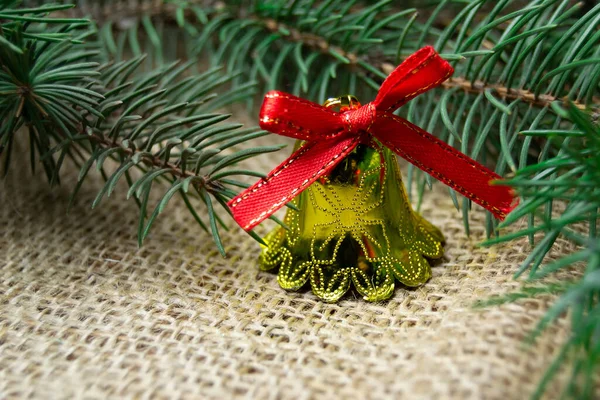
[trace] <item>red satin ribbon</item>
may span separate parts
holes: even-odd
[[[490,185],[490,181],[502,179],[497,174],[408,121],[393,114],[393,111],[418,95],[441,84],[453,73],[453,68],[434,51],[430,46],[421,49],[410,56],[391,73],[383,83],[375,100],[359,108],[338,113],[320,105],[283,92],[271,91],[265,97],[260,114],[260,127],[273,133],[306,141],[303,146],[261,180],[228,202],[234,218],[245,230],[250,230],[287,203],[320,177],[327,174],[360,143],[368,143],[374,138],[410,162],[502,219],[514,208],[514,194],[510,187],[501,185]]]

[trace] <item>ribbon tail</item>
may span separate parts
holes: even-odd
[[[248,231],[270,216],[299,194],[320,177],[328,173],[359,144],[359,137],[351,137],[335,141],[309,142],[295,152],[268,175],[250,187],[228,202],[234,218],[243,229]]]
[[[515,208],[517,203],[513,190],[509,186],[490,184],[491,180],[502,180],[500,176],[417,126],[401,118],[389,113],[380,113],[371,130],[375,137],[397,154],[469,199],[487,209],[497,218],[503,220],[507,214]]]

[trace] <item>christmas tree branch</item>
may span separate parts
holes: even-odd
[[[533,342],[539,334],[564,312],[569,311],[572,320],[571,337],[548,370],[532,399],[540,399],[549,380],[557,373],[557,367],[567,362],[566,355],[573,354],[571,383],[565,389],[564,395],[575,399],[590,399],[595,397],[594,388],[599,355],[596,337],[600,323],[600,305],[598,301],[600,290],[600,251],[598,231],[598,217],[600,209],[600,158],[596,157],[600,149],[600,129],[589,117],[575,106],[570,106],[565,114],[575,125],[576,129],[571,131],[541,130],[523,132],[529,136],[544,136],[553,141],[561,143],[559,155],[549,160],[523,168],[508,182],[518,190],[522,197],[522,204],[504,221],[503,226],[512,225],[523,216],[534,214],[540,222],[537,226],[518,230],[487,241],[486,245],[501,243],[520,237],[529,237],[531,241],[536,233],[543,234],[517,272],[516,278],[529,271],[527,281],[531,286],[527,286],[520,292],[487,301],[482,305],[500,304],[534,296],[543,293],[559,293],[560,297],[549,310],[529,337]],[[578,245],[579,249],[544,265],[542,263],[557,240],[562,235]],[[573,281],[556,284],[542,284],[539,280],[568,268],[582,271]],[[566,205],[559,215],[548,214],[547,200]]]
[[[538,160],[543,160],[556,155],[556,148],[542,137],[527,137],[516,134],[522,130],[560,127],[568,130],[570,122],[555,111],[554,102],[569,100],[581,108],[586,107],[596,113],[593,103],[599,82],[594,50],[600,38],[576,19],[592,22],[598,19],[600,6],[583,13],[578,5],[548,0],[539,0],[522,9],[509,8],[504,2],[487,9],[485,15],[478,15],[485,2],[477,1],[462,6],[453,20],[441,26],[437,21],[448,4],[441,2],[426,22],[417,20],[413,9],[399,11],[390,8],[389,2],[383,1],[368,7],[348,6],[342,1],[327,2],[316,8],[298,0],[292,10],[285,9],[282,3],[256,2],[251,8],[233,2],[218,5],[181,1],[167,4],[151,3],[175,12],[175,17],[167,13],[151,18],[147,15],[119,25],[108,24],[102,27],[102,43],[109,56],[120,61],[128,52],[139,55],[142,46],[149,55],[150,66],[165,62],[161,47],[155,44],[164,40],[175,42],[183,38],[185,57],[191,57],[203,50],[215,66],[226,64],[228,72],[243,71],[233,82],[236,86],[255,79],[267,89],[281,88],[321,101],[330,96],[348,91],[367,99],[372,97],[378,84],[404,53],[427,43],[434,43],[456,66],[456,76],[441,88],[416,99],[402,113],[410,120],[428,129],[472,157],[496,166],[496,172],[505,175]],[[409,182],[418,180],[418,199],[433,179],[413,168],[409,168]],[[463,213],[463,221],[468,232],[470,202],[449,192],[455,204]],[[169,40],[168,29],[163,26],[164,20],[175,21],[184,35],[175,35]],[[549,51],[560,55],[570,68],[561,67],[546,55]],[[494,219],[488,216],[486,226],[490,235],[495,227]],[[538,65],[545,66],[546,76],[531,68]],[[546,90],[539,90],[544,83],[555,83]],[[157,40],[157,32],[161,32],[162,38]],[[555,89],[562,84],[563,91]]]
[[[379,80],[393,70],[397,64],[381,58],[381,54],[373,53],[361,54],[349,51],[340,46],[334,45],[328,37],[305,31],[272,18],[263,18],[261,13],[248,14],[246,8],[240,8],[237,18],[244,18],[249,22],[254,22],[263,27],[265,31],[275,35],[285,33],[285,41],[299,43],[305,48],[314,50],[330,57],[332,61],[340,59],[344,60],[347,68],[360,71],[367,76],[371,74],[376,75],[375,80]],[[517,100],[539,107],[546,107],[555,101],[569,101],[580,109],[588,108],[595,114],[600,113],[600,109],[595,105],[600,101],[599,97],[592,96],[590,101],[583,103],[566,95],[561,97],[545,93],[536,93],[530,90],[476,80],[470,80],[466,76],[456,75],[444,83],[442,87],[448,90],[459,88],[470,94],[476,95],[491,91],[500,99]],[[208,8],[205,3],[198,1],[163,3],[159,1],[138,4],[124,3],[119,2],[102,7],[95,14],[109,20],[115,15],[114,8],[118,9],[119,18],[135,17],[141,14],[163,19],[173,23],[185,17],[197,16],[199,10],[204,15],[223,13],[227,9],[223,6]],[[448,54],[449,60],[463,60],[468,57],[476,57],[493,54],[494,44],[487,43],[488,52],[469,52]],[[408,9],[401,12],[412,17],[416,15],[416,9]],[[398,62],[404,54],[397,53],[394,62]],[[451,25],[451,21],[446,21],[444,25],[447,29]],[[503,27],[509,25],[507,21],[496,26]],[[350,10],[357,10],[356,6]]]
[[[93,207],[112,194],[120,180],[125,179],[130,187],[127,198],[134,197],[141,209],[137,236],[142,244],[155,220],[175,195],[180,196],[199,225],[206,230],[208,225],[219,250],[224,253],[218,229],[227,227],[215,211],[214,200],[228,212],[227,201],[236,194],[237,188],[247,186],[235,178],[242,175],[263,176],[256,171],[230,168],[242,161],[260,154],[278,150],[281,146],[254,147],[236,150],[237,145],[266,134],[257,128],[241,129],[241,124],[223,124],[229,116],[211,112],[230,103],[247,99],[254,94],[255,84],[251,82],[227,89],[235,74],[222,74],[217,67],[205,72],[197,70],[197,60],[177,61],[143,70],[147,56],[132,57],[122,50],[117,59],[108,50],[107,43],[115,42],[109,31],[99,32],[85,20],[46,14],[54,12],[63,12],[71,6],[44,6],[37,8],[16,8],[11,4],[0,9],[0,16],[3,20],[0,43],[0,90],[3,96],[0,101],[0,142],[5,172],[9,171],[16,138],[27,134],[30,141],[32,169],[40,160],[51,183],[58,183],[61,169],[66,159],[72,159],[80,169],[79,178],[71,198],[71,204],[94,164],[106,181],[93,203]],[[168,184],[153,210],[149,205],[154,182],[160,180]],[[208,224],[204,223],[192,203],[203,202],[208,212]],[[56,29],[49,29],[41,24],[56,24]]]
[[[381,61],[381,57],[375,54],[367,54],[362,57],[355,53],[349,52],[338,46],[332,46],[327,38],[310,33],[305,33],[272,19],[256,19],[274,34],[281,32],[289,32],[288,40],[299,43],[306,47],[334,57],[346,59],[348,68],[362,69],[364,74],[373,73],[373,68],[379,71],[385,76],[389,75],[398,65],[385,61]],[[442,88],[449,90],[459,88],[470,94],[482,94],[489,90],[495,92],[500,99],[519,100],[540,107],[546,107],[557,100],[565,102],[570,100],[567,95],[561,98],[548,94],[536,94],[528,90],[512,88],[499,84],[487,84],[481,80],[472,81],[460,76],[453,76],[442,84]],[[587,105],[577,101],[571,101],[572,104],[580,109],[590,109],[596,114],[600,113],[600,109],[596,104],[600,103],[600,97],[592,97],[591,105]],[[449,59],[454,60],[471,56],[476,56],[480,54],[452,54]],[[399,53],[396,58],[402,58]]]

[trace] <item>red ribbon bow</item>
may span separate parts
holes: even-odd
[[[439,85],[453,73],[453,68],[434,51],[430,46],[421,49],[410,56],[393,71],[383,83],[375,100],[357,109],[337,112],[323,106],[283,92],[271,91],[265,97],[260,113],[260,127],[273,133],[306,141],[304,145],[264,178],[228,202],[234,218],[245,230],[250,230],[299,194],[320,177],[327,174],[360,143],[368,143],[374,138],[416,166],[493,213],[497,218],[502,219],[513,209],[514,193],[508,186],[490,185],[490,181],[502,179],[498,175],[410,122],[391,113],[416,96]]]

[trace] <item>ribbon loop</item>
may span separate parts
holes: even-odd
[[[388,76],[382,85],[378,94],[373,102],[376,106],[378,110],[392,112],[403,105],[416,96],[438,86],[452,75],[453,69],[448,63],[439,56],[431,46],[426,46],[410,56]]]
[[[314,103],[287,93],[276,91],[270,91],[265,96],[260,113],[260,126],[264,129],[273,133],[297,139],[310,141],[335,136],[336,133],[344,129],[343,121],[340,120],[338,113]]]
[[[267,218],[322,176],[327,174],[363,140],[365,132],[402,157],[502,219],[516,206],[512,189],[503,185],[490,185],[491,181],[501,180],[500,176],[418,127],[391,113],[397,108],[416,96],[439,85],[453,73],[452,67],[428,46],[411,55],[389,75],[382,85],[374,101],[363,106],[351,102],[338,113],[328,108],[286,93],[274,91],[267,93],[260,114],[260,126],[264,129],[277,134],[307,141],[303,146],[264,178],[228,202],[234,218],[245,230],[249,230]]]

